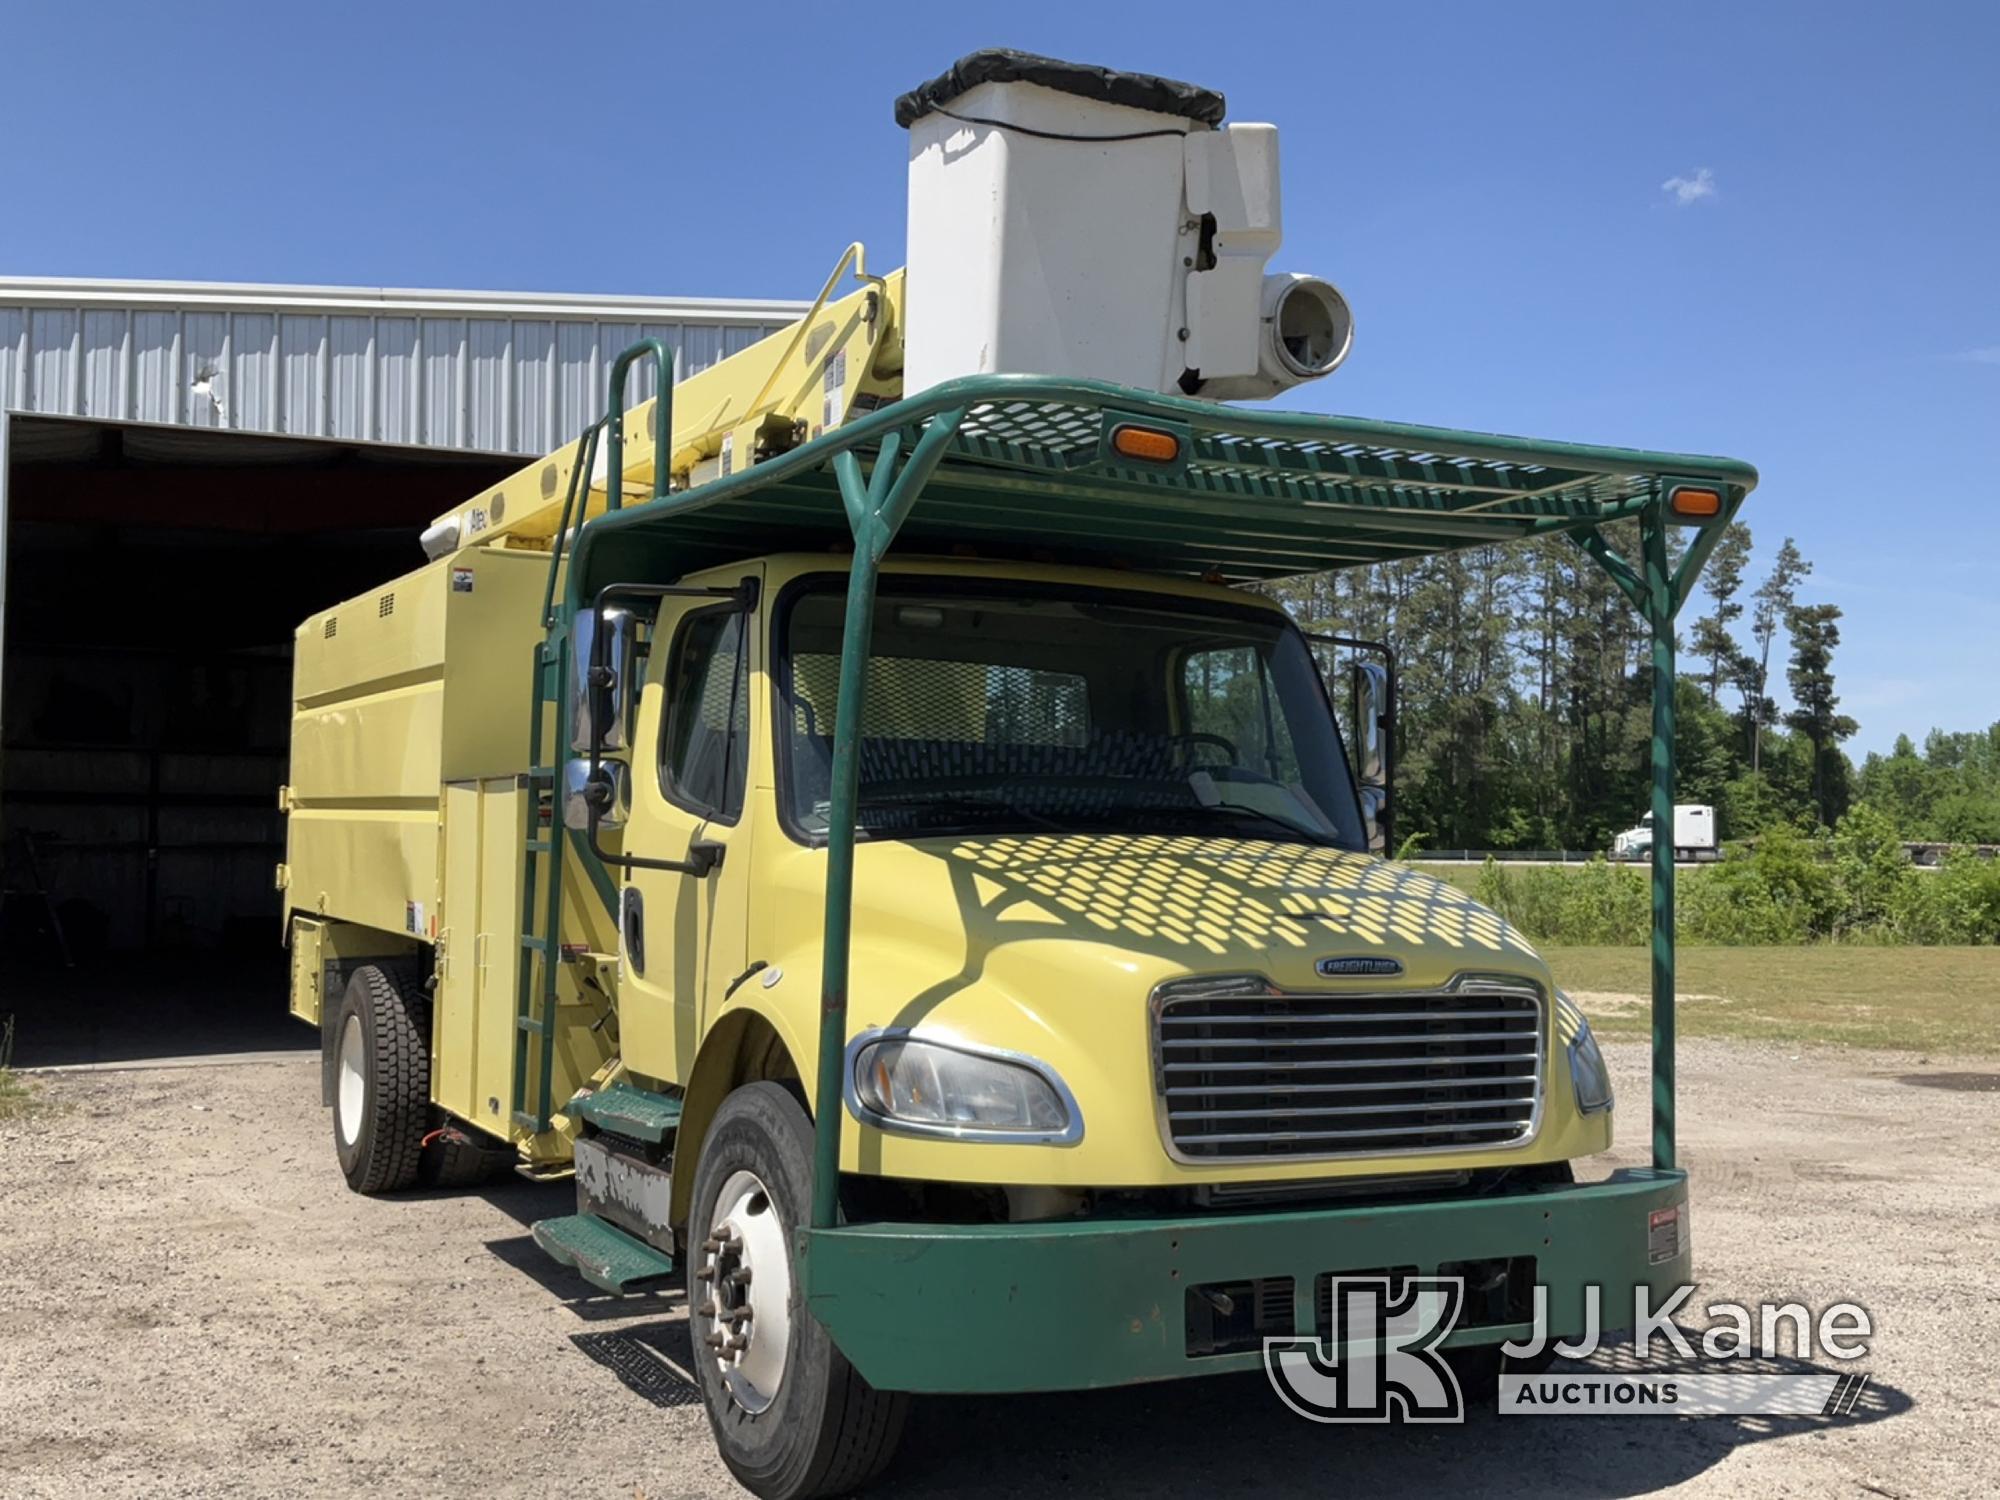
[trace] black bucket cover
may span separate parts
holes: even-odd
[[[1218,92],[1175,80],[1075,63],[1008,49],[986,49],[966,55],[941,74],[898,98],[894,107],[896,124],[905,127],[981,84],[995,82],[1028,82],[1096,101],[1183,118],[1210,126],[1220,125],[1225,113],[1225,98]]]

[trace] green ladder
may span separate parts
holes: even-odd
[[[522,960],[518,985],[511,1112],[514,1123],[536,1135],[548,1130],[551,1118],[558,967],[561,957],[563,835],[560,778],[566,738],[569,631],[557,625],[556,591],[565,543],[573,522],[582,515],[599,441],[608,417],[586,428],[570,477],[552,547],[542,615],[544,638],[535,649],[527,787],[530,813],[524,851]],[[542,764],[550,705],[554,706],[550,764]],[[529,1086],[531,1062],[534,1066],[535,1088]],[[531,1044],[539,1038],[539,1054],[531,1054]]]
[[[524,851],[522,961],[518,989],[511,1112],[515,1124],[537,1135],[548,1130],[552,1117],[553,1064],[563,908],[563,843],[561,776],[568,733],[568,688],[574,624],[567,610],[558,611],[557,591],[571,526],[581,529],[600,443],[608,445],[607,510],[621,509],[624,491],[623,432],[626,380],[634,362],[651,355],[658,369],[658,395],[653,416],[654,474],[651,500],[666,496],[671,448],[674,355],[660,339],[644,339],[623,351],[611,365],[608,412],[583,432],[551,548],[542,617],[544,637],[535,654],[527,780],[531,813]],[[554,705],[550,764],[541,763],[549,706]],[[529,1085],[530,1063],[536,1063],[534,1089]],[[540,1040],[538,1055],[531,1055],[531,1041]]]

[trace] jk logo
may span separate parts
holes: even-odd
[[[1437,1349],[1459,1318],[1465,1290],[1462,1278],[1400,1277],[1393,1291],[1388,1277],[1334,1277],[1331,1287],[1331,1331],[1325,1342],[1295,1337],[1264,1340],[1266,1372],[1280,1397],[1297,1414],[1321,1423],[1462,1422],[1465,1409],[1456,1376]]]

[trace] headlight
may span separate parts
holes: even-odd
[[[880,1128],[901,1133],[971,1140],[1067,1144],[1082,1139],[1082,1120],[1073,1097],[1049,1066],[1025,1055],[973,1047],[960,1043],[916,1038],[901,1030],[864,1033],[849,1045],[846,1075],[847,1106],[857,1119]]]
[[[1577,1033],[1568,1048],[1571,1075],[1578,1107],[1583,1114],[1592,1114],[1609,1109],[1613,1103],[1613,1089],[1604,1059],[1587,1022],[1579,1015]]]

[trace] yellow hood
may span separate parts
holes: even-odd
[[[1356,993],[1435,988],[1464,972],[1515,974],[1549,985],[1548,969],[1524,938],[1458,889],[1406,867],[1338,850],[1265,841],[1187,837],[1047,834],[865,842],[856,851],[848,1034],[895,1026],[1031,1055],[1053,1067],[1076,1093],[1086,1122],[1085,1139],[1075,1147],[977,1145],[896,1138],[865,1127],[846,1132],[842,1159],[851,1169],[963,1181],[1140,1185],[1221,1177],[1271,1179],[1388,1170],[1383,1158],[1192,1165],[1169,1160],[1155,1120],[1148,999],[1161,981],[1193,974],[1260,974],[1289,990]],[[792,846],[775,875],[769,947],[786,976],[766,1003],[798,1003],[816,1002],[824,854]],[[1556,1158],[1588,1144],[1554,1111],[1533,1148],[1467,1153],[1463,1159],[1417,1158],[1427,1168]],[[1319,959],[1389,957],[1404,966],[1400,976],[1334,979],[1315,971]]]
[[[1547,971],[1533,948],[1517,931],[1452,885],[1393,862],[1327,848],[1256,840],[1130,835],[1053,834],[868,843],[857,848],[855,930],[857,950],[885,935],[900,945],[938,946],[973,964],[1004,944],[1056,942],[1094,949],[1148,985],[1179,974],[1259,972],[1286,986],[1324,986],[1313,965],[1324,957],[1385,957],[1402,963],[1404,985],[1439,985],[1466,968],[1521,973],[1541,980]]]

